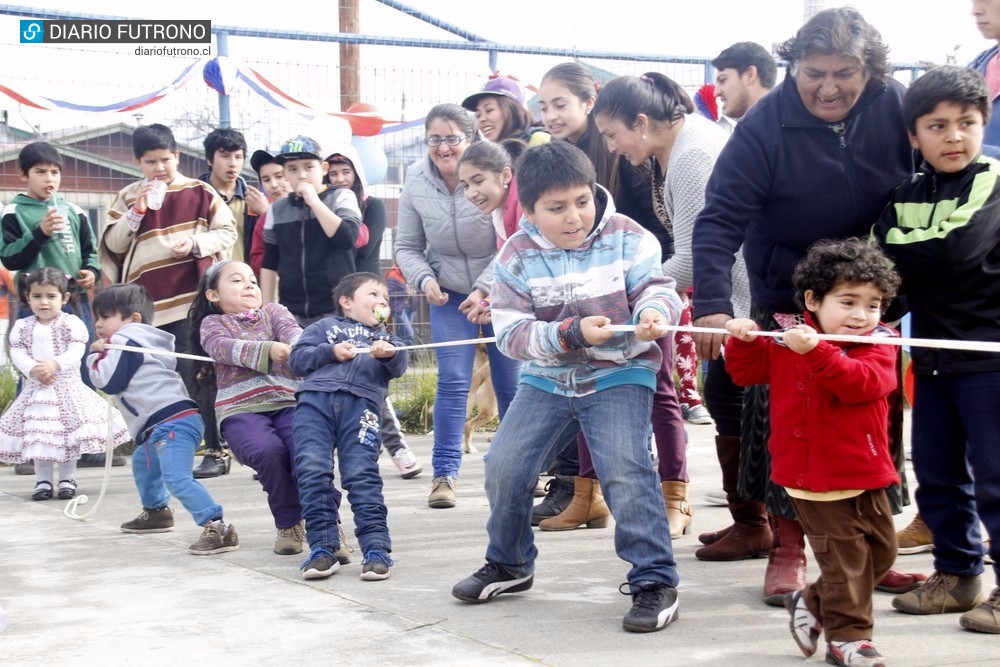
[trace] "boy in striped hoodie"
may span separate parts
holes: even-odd
[[[616,550],[632,567],[621,590],[634,601],[622,624],[630,632],[649,632],[662,629],[677,617],[677,576],[664,503],[646,444],[660,351],[654,340],[666,334],[668,325],[678,322],[681,306],[673,279],[662,275],[659,245],[654,237],[629,218],[616,213],[606,189],[595,185],[595,170],[584,153],[567,142],[554,142],[527,150],[518,169],[519,197],[527,219],[498,254],[490,300],[499,347],[505,355],[523,361],[519,389],[490,449],[486,464],[486,489],[491,508],[486,566],[454,586],[452,595],[467,602],[485,602],[500,594],[530,589],[536,555],[531,528],[532,497],[538,471],[552,460],[560,444],[581,430],[586,438],[609,506],[616,521]],[[609,331],[608,325],[636,325],[634,334]]]

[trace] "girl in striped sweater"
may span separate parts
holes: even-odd
[[[221,432],[236,458],[256,471],[268,497],[268,503],[278,531],[274,552],[285,555],[302,553],[305,534],[294,468],[295,453],[292,424],[298,380],[287,365],[291,350],[302,331],[294,317],[283,305],[272,303],[262,306],[261,292],[251,266],[241,262],[226,260],[213,265],[203,277],[189,316],[192,350],[197,354],[205,354],[215,360],[214,364],[196,362],[195,381],[201,384],[217,384],[216,412]],[[338,510],[341,495],[337,490],[336,497]],[[346,563],[346,552],[337,555]]]

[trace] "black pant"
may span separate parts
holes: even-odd
[[[724,359],[720,356],[719,358],[709,361],[707,373],[704,382],[703,396],[707,409],[715,422],[717,434],[721,436],[739,437],[743,402],[743,388],[734,384],[733,380],[725,367]]]

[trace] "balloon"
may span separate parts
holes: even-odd
[[[387,173],[388,164],[386,155],[382,148],[372,140],[354,135],[350,142],[356,149],[364,171],[367,186],[375,185],[383,181]]]
[[[352,133],[349,123],[342,118],[326,115],[320,115],[315,118],[304,134],[313,138],[318,142],[324,158],[329,154],[335,146],[342,145],[350,142]]]
[[[230,95],[236,84],[239,68],[238,64],[228,57],[221,56],[212,59],[203,67],[203,77],[207,85],[221,94],[226,96]]]
[[[384,123],[379,111],[376,107],[370,104],[357,102],[350,105],[345,113],[354,114],[362,114],[362,115],[350,117],[348,120],[355,135],[366,137],[377,135],[383,127]]]

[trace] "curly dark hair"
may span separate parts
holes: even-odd
[[[861,283],[873,283],[882,293],[881,309],[883,313],[898,291],[901,280],[888,257],[877,247],[869,246],[861,239],[854,237],[840,240],[820,240],[810,247],[806,256],[796,267],[793,277],[793,283],[796,289],[796,301],[801,308],[805,308],[804,292],[811,290],[816,300],[820,300],[840,283],[856,284]]]
[[[788,63],[794,76],[797,72],[799,60],[815,55],[839,54],[853,60],[863,68],[872,81],[882,82],[889,76],[888,45],[883,41],[879,32],[853,7],[836,7],[818,12],[799,29],[795,36],[779,45],[776,51],[777,55]]]

